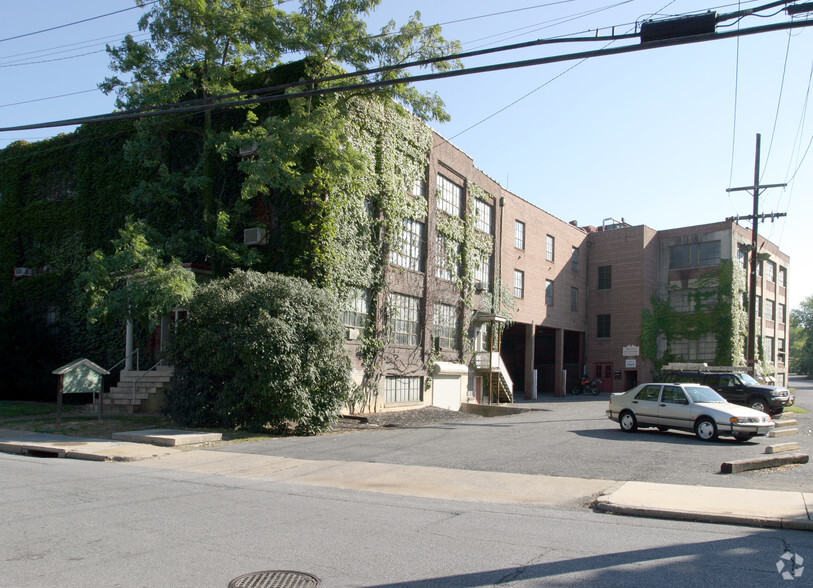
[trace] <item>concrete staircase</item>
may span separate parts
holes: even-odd
[[[128,414],[160,411],[164,404],[165,392],[170,385],[174,374],[174,368],[167,366],[158,366],[150,371],[121,371],[118,384],[111,387],[109,393],[103,394],[103,401],[102,412],[110,414]],[[94,399],[94,403],[86,407],[89,412],[98,413],[98,399]]]

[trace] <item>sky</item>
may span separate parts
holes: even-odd
[[[418,89],[438,92],[453,120],[431,126],[474,159],[475,165],[512,192],[567,222],[598,226],[609,217],[659,230],[716,222],[732,216],[752,214],[753,201],[749,191],[726,192],[730,188],[754,185],[756,134],[761,134],[760,184],[788,184],[786,188],[767,189],[760,194],[760,212],[788,214],[759,224],[758,231],[790,256],[789,293],[791,309],[813,293],[813,200],[813,122],[805,119],[813,62],[813,26],[701,43],[417,83]],[[8,5],[0,25],[0,128],[112,112],[115,99],[95,89],[110,73],[104,43],[116,45],[127,32],[138,36],[137,21],[141,13],[132,0],[32,0]],[[402,23],[417,10],[425,24],[442,24],[444,37],[460,41],[465,51],[564,36],[589,37],[635,32],[635,24],[650,19],[713,11],[723,14],[768,3],[682,0],[491,0],[384,0],[368,18],[368,31],[375,33],[389,20]],[[466,68],[603,48],[606,42],[549,45],[466,60]],[[0,133],[0,149],[15,140],[40,141],[72,127]],[[750,17],[717,25],[720,32],[791,21],[782,12],[771,18]]]

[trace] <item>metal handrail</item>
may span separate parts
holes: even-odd
[[[136,356],[136,371],[138,371],[140,364],[139,352],[139,348],[137,348],[130,353],[125,355],[125,357],[120,360],[106,371],[110,372],[121,364],[125,362],[130,357],[135,354]]]
[[[132,386],[132,403],[135,407],[135,402],[136,384],[143,378],[156,368],[163,363],[164,359],[158,360],[158,362],[148,369],[144,371],[144,373],[135,380],[133,381]]]

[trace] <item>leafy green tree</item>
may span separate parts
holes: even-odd
[[[349,395],[350,369],[344,346],[339,304],[335,296],[300,279],[237,269],[229,278],[214,281],[199,288],[189,305],[189,318],[180,323],[171,345],[170,361],[177,367],[178,383],[168,396],[168,412],[180,425],[213,426],[253,431],[294,432],[306,435],[323,430],[336,420]]]
[[[195,287],[194,275],[182,266],[181,262],[167,255],[161,246],[154,244],[161,237],[143,223],[130,219],[114,241],[114,254],[106,255],[99,249],[91,255],[88,270],[79,277],[79,283],[83,286],[90,322],[128,317],[141,324],[148,331],[157,324],[161,316],[167,315],[175,306],[185,306],[191,298]]]
[[[128,158],[148,172],[148,177],[129,196],[136,213],[166,234],[169,251],[188,261],[207,261],[220,274],[237,265],[250,266],[257,261],[239,242],[239,229],[250,220],[250,200],[275,189],[301,197],[299,220],[288,227],[290,236],[312,245],[316,234],[329,234],[336,210],[325,202],[353,181],[346,176],[359,167],[355,151],[347,140],[347,103],[362,96],[366,99],[390,103],[395,99],[423,119],[447,120],[441,99],[403,84],[342,97],[314,98],[292,104],[292,115],[276,118],[280,110],[256,107],[183,116],[170,116],[136,122],[138,134],[128,145]],[[139,29],[149,31],[150,39],[139,42],[128,36],[119,47],[108,48],[115,74],[100,85],[105,92],[118,92],[118,105],[124,109],[145,108],[192,99],[204,99],[255,87],[265,73],[292,55],[308,64],[298,77],[315,80],[345,67],[355,70],[380,66],[396,66],[410,60],[430,58],[456,51],[459,45],[443,40],[439,27],[423,27],[418,12],[401,28],[390,22],[379,35],[369,35],[363,17],[376,8],[381,0],[302,0],[298,12],[285,12],[266,0],[163,0],[151,4],[139,23]],[[263,171],[251,170],[243,190],[233,188],[245,179],[236,171],[233,154],[237,145],[244,140],[266,139],[262,152],[266,160],[280,163]],[[313,278],[325,273],[319,251],[291,260],[298,274]],[[362,82],[408,74],[399,70],[354,78]],[[432,67],[441,69],[459,66],[456,62],[442,62]]]
[[[807,296],[798,307],[791,310],[790,317],[790,333],[791,343],[789,352],[790,360],[790,371],[809,375],[813,373],[813,296]]]

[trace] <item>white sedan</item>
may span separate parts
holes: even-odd
[[[662,432],[672,429],[694,432],[699,439],[712,442],[720,435],[732,436],[738,441],[746,441],[755,436],[768,434],[775,426],[770,416],[762,412],[730,403],[711,388],[696,384],[644,383],[626,392],[612,394],[606,414],[611,420],[619,423],[622,431],[631,432],[640,427],[656,427]]]

